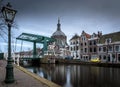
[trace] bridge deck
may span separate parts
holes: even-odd
[[[20,60],[37,60],[42,58],[38,58],[28,57],[22,57],[24,58],[20,58]]]

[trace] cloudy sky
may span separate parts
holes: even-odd
[[[102,31],[103,34],[120,31],[120,0],[3,0],[3,5],[4,5],[8,2],[10,2],[12,4],[13,8],[17,10],[18,12],[16,15],[15,21],[18,26],[19,30],[15,31],[15,37],[16,37],[23,32],[37,34],[48,36],[50,36],[56,31],[57,27],[58,16],[59,18],[60,16],[61,28],[64,33],[65,33],[68,38],[68,41],[76,32],[79,36],[83,30],[88,33],[91,34],[94,32],[97,33],[97,31]]]

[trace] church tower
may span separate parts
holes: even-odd
[[[59,47],[59,48],[62,47],[62,48],[66,46],[67,44],[67,36],[62,32],[61,28],[60,19],[58,18],[57,30],[53,33],[51,37],[55,39],[56,39],[56,45],[60,46]]]

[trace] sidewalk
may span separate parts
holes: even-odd
[[[43,78],[40,77],[34,74],[19,66],[16,66],[15,64],[14,69],[14,74],[15,82],[11,84],[8,84],[4,83],[6,71],[6,67],[5,69],[6,65],[6,61],[4,60],[0,60],[0,87],[60,87],[60,86]]]

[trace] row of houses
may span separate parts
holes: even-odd
[[[98,31],[97,35],[96,33],[94,33],[91,35],[87,33],[84,31],[83,30],[80,36],[76,34],[70,39],[70,49],[71,55],[73,58],[74,59],[80,59],[82,61],[89,61],[94,58],[98,58],[102,61],[100,62],[118,62],[116,63],[120,62],[120,32],[116,32],[108,34],[102,35],[102,32]]]
[[[51,38],[57,39],[56,40],[56,42],[54,43],[49,44],[47,49],[48,49],[46,53],[45,51],[45,55],[54,55],[58,57],[56,58],[64,58],[69,57],[74,59],[78,59],[82,61],[89,61],[94,58],[98,58],[103,62],[120,62],[120,31],[108,34],[102,35],[102,32],[98,31],[98,33],[94,33],[91,35],[89,34],[84,31],[82,31],[81,35],[78,35],[76,34],[69,40],[70,42],[69,46],[67,43],[67,37],[64,32],[62,32],[60,21],[59,17],[58,19],[57,28],[55,32],[52,34]],[[32,51],[28,50],[30,51],[19,52],[20,56],[28,57],[32,57],[33,51],[31,50]],[[42,55],[42,48],[38,48],[36,52],[37,52],[37,57]]]

